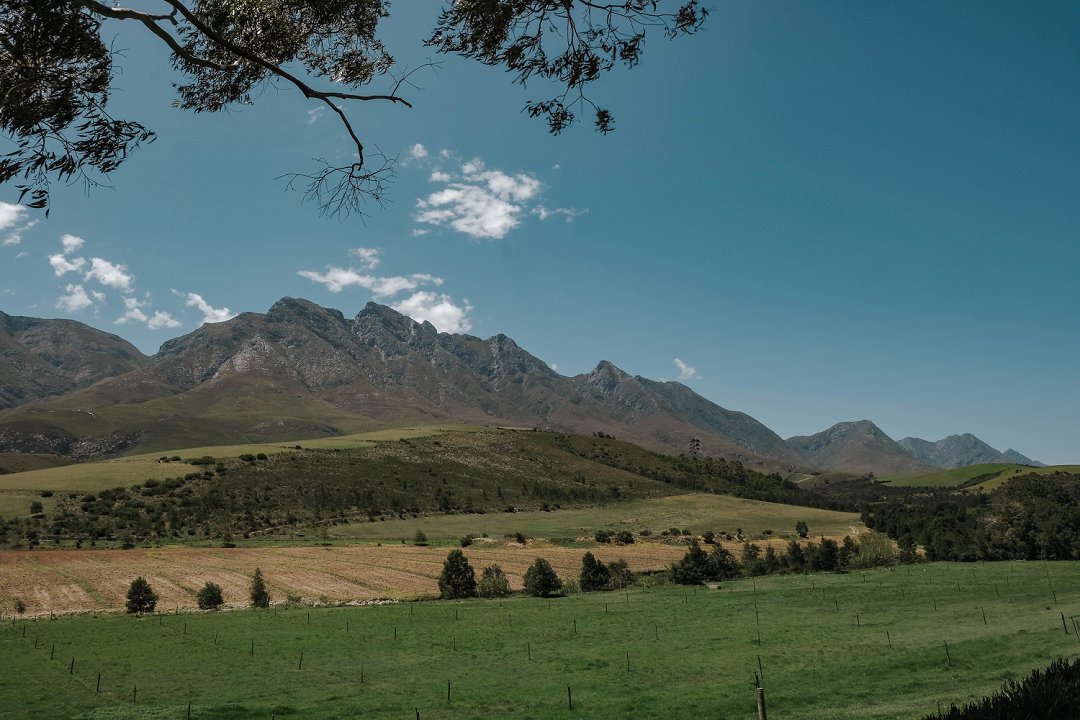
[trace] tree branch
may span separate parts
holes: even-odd
[[[80,0],[80,4],[95,13],[112,19],[125,20],[135,20],[139,22],[165,42],[174,53],[195,65],[221,71],[230,71],[234,66],[223,65],[197,56],[185,49],[174,37],[157,23],[161,21],[167,21],[176,25],[175,11],[167,15],[155,15],[124,8],[110,7],[94,0]]]

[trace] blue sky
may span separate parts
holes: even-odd
[[[715,6],[701,34],[674,42],[650,36],[641,66],[606,77],[592,95],[615,113],[617,130],[605,138],[584,123],[555,138],[520,109],[550,88],[513,86],[510,75],[453,57],[417,76],[412,109],[367,103],[346,107],[364,141],[401,161],[388,206],[342,220],[325,219],[277,177],[313,168],[312,157],[347,157],[350,149],[338,124],[288,87],[268,88],[253,105],[213,116],[174,111],[167,58],[152,36],[115,22],[108,31],[124,54],[112,104],[118,116],[140,120],[159,135],[110,178],[111,188],[56,187],[49,219],[16,207],[14,188],[0,187],[0,309],[13,314],[77,319],[128,338],[146,352],[204,322],[242,311],[264,311],[281,296],[305,297],[353,316],[372,298],[449,329],[486,337],[502,331],[565,374],[585,373],[605,358],[635,375],[683,381],[721,406],[748,412],[784,436],[817,432],[840,420],[872,419],[894,438],[971,432],[1000,449],[1011,447],[1048,463],[1080,462],[1080,302],[1076,281],[1080,263],[1080,6],[1068,2],[734,3]],[[383,35],[399,62],[414,67],[432,56],[418,42],[437,15],[436,3],[397,3]]]

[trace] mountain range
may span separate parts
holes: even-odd
[[[902,474],[983,461],[992,453],[1005,457],[971,435],[952,436],[936,443],[905,437],[899,444],[870,422],[840,423],[814,436],[784,439],[747,414],[720,407],[677,381],[660,382],[628,374],[608,361],[600,361],[590,373],[564,377],[501,333],[486,339],[464,334],[440,333],[428,322],[419,323],[391,309],[371,302],[353,318],[303,299],[282,298],[265,313],[242,313],[228,321],[204,325],[189,334],[164,342],[157,354],[148,357],[120,338],[71,320],[39,320],[0,313],[0,452],[52,453],[86,459],[138,449],[143,452],[244,441],[278,441],[434,421],[541,427],[584,434],[606,433],[661,452],[689,452],[693,440],[695,450],[785,472],[830,470],[850,473]],[[952,437],[969,438],[978,444],[948,442]]]

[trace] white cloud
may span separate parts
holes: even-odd
[[[123,298],[125,309],[125,314],[113,322],[117,324],[125,324],[130,321],[141,322],[145,322],[149,319],[141,309],[146,303],[133,297]]]
[[[408,151],[410,156],[415,159],[419,159],[426,158],[429,154],[426,148],[421,143],[416,143],[410,147]]]
[[[134,279],[132,275],[126,272],[126,266],[122,264],[115,264],[101,258],[95,257],[91,259],[91,267],[83,279],[87,281],[92,279],[102,284],[125,292],[131,292],[131,285]]]
[[[429,178],[432,182],[446,183],[446,187],[417,200],[418,214],[414,217],[420,223],[437,226],[448,225],[455,230],[475,238],[501,239],[520,224],[520,215],[526,209],[525,205],[540,193],[541,183],[537,178],[525,173],[511,175],[498,170],[489,170],[479,158],[461,164],[459,179],[443,171],[433,172]]]
[[[236,313],[231,312],[228,307],[215,308],[205,301],[201,295],[193,292],[186,293],[173,292],[185,298],[187,307],[196,307],[199,311],[203,313],[203,323],[215,323],[225,321],[235,317]]]
[[[412,235],[415,237],[420,237],[426,235],[430,233],[430,229],[420,228],[414,228],[412,231]]]
[[[64,254],[70,254],[80,249],[85,244],[85,240],[81,237],[70,234],[63,234],[61,237],[61,242]]]
[[[93,305],[94,301],[87,293],[82,285],[73,284],[69,284],[64,288],[68,294],[59,297],[55,307],[72,312],[77,312]],[[95,297],[99,297],[100,293],[95,293]]]
[[[441,332],[459,333],[471,330],[471,323],[466,315],[474,309],[465,299],[462,305],[457,305],[448,294],[420,291],[391,306],[395,310],[419,322],[428,321]]]
[[[443,279],[427,274],[414,274],[410,276],[376,276],[360,273],[356,269],[329,266],[324,274],[313,271],[298,271],[299,275],[320,284],[324,285],[330,292],[337,293],[348,287],[357,286],[367,289],[377,298],[386,298],[404,291],[412,291],[425,284],[442,285]]]
[[[530,213],[537,216],[542,222],[552,216],[561,215],[565,216],[565,222],[572,222],[574,218],[587,213],[588,209],[582,210],[578,210],[574,208],[557,208],[551,209],[541,205],[534,208]]]
[[[349,251],[350,254],[360,259],[367,269],[373,269],[379,265],[381,261],[379,256],[380,252],[379,249],[359,247]]]
[[[20,251],[15,257],[16,260],[25,258],[29,256],[29,253],[25,251]]]
[[[26,207],[18,204],[11,204],[0,201],[0,231],[14,226],[21,222],[26,212]]]
[[[175,328],[180,326],[181,322],[173,318],[168,312],[158,311],[146,321],[148,329],[154,330],[166,328]]]
[[[673,362],[679,370],[678,380],[682,381],[686,381],[694,379],[700,379],[701,376],[697,373],[696,369],[678,358],[674,358]]]
[[[4,238],[0,245],[7,246],[13,246],[21,243],[23,233],[31,229],[38,224],[39,220],[37,218],[14,230]]]
[[[69,272],[80,271],[86,263],[85,258],[78,257],[69,260],[61,254],[48,255],[48,261],[57,277],[61,276]]]
[[[307,111],[307,124],[314,124],[321,118],[326,111],[326,107],[320,105]]]

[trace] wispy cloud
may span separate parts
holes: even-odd
[[[481,159],[473,159],[460,165],[458,173],[452,174],[436,168],[428,178],[433,182],[443,183],[447,186],[417,201],[416,222],[433,226],[447,226],[474,239],[500,239],[520,225],[520,217],[541,192],[541,181],[527,173],[508,174],[500,170],[488,169]]]
[[[21,226],[16,228],[7,235],[0,243],[0,245],[9,246],[19,245],[22,241],[23,234],[33,228],[39,223],[39,219],[34,219]]]
[[[460,306],[448,294],[425,291],[419,291],[401,301],[390,305],[393,309],[419,322],[429,321],[439,332],[458,333],[468,332],[471,328],[471,323],[467,316],[473,309],[466,298]]]
[[[679,371],[679,375],[677,379],[681,381],[686,381],[696,379],[700,379],[701,376],[697,373],[696,369],[678,358],[674,358],[673,361]]]
[[[546,221],[549,217],[560,216],[564,216],[565,222],[570,223],[575,218],[581,215],[588,213],[588,209],[578,210],[575,208],[548,208],[541,205],[532,209],[531,214],[537,216],[542,221]]]
[[[236,316],[229,308],[225,307],[219,308],[215,308],[208,303],[201,295],[193,292],[183,293],[175,290],[172,292],[185,299],[186,306],[197,308],[203,315],[203,323],[214,323],[226,321]]]
[[[317,283],[324,285],[329,292],[338,293],[348,287],[356,286],[369,290],[375,298],[387,298],[404,291],[414,290],[428,284],[439,286],[443,283],[443,279],[426,274],[415,274],[408,276],[378,276],[362,273],[355,269],[329,266],[324,274],[314,271],[298,271],[299,275]]]
[[[380,264],[380,251],[375,248],[358,247],[349,251],[350,254],[358,258],[367,269],[372,270]]]
[[[311,125],[319,121],[326,111],[326,107],[321,105],[313,108],[307,111],[307,124]]]

